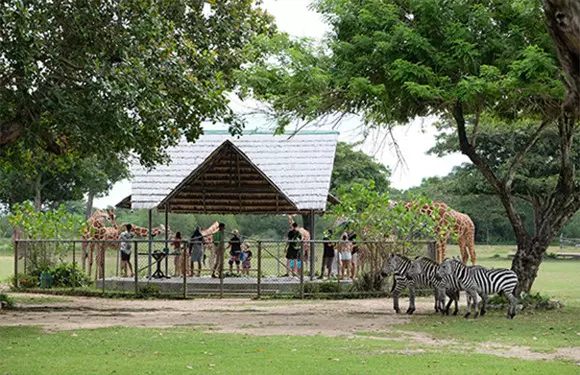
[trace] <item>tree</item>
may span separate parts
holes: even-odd
[[[360,183],[364,184],[370,181],[374,181],[375,190],[379,193],[383,193],[389,190],[390,183],[389,179],[390,175],[389,169],[370,156],[361,151],[356,151],[352,148],[356,146],[342,142],[338,142],[337,146],[332,174],[331,187],[330,192],[337,195],[337,191],[340,186],[349,186],[356,183]]]
[[[275,32],[271,17],[250,0],[234,1],[219,0],[207,1],[179,0],[161,1],[139,0],[104,2],[100,1],[57,0],[49,2],[10,1],[1,3],[0,52],[0,149],[21,146],[25,149],[41,148],[54,154],[77,152],[83,155],[107,155],[134,151],[144,166],[151,166],[166,159],[165,148],[177,143],[183,133],[193,142],[202,133],[201,122],[208,121],[228,123],[233,133],[239,133],[243,126],[228,106],[227,92],[235,86],[232,72],[248,61],[244,46],[258,36]]]
[[[278,60],[260,60],[243,74],[244,82],[253,87],[252,94],[268,103],[280,115],[282,128],[292,118],[308,122],[321,117],[353,113],[362,116],[367,126],[390,127],[408,122],[419,116],[436,115],[453,126],[461,152],[467,155],[499,197],[516,236],[518,249],[511,268],[518,273],[520,290],[530,292],[547,245],[580,207],[580,190],[576,187],[574,165],[572,158],[572,139],[577,119],[569,105],[564,112],[562,106],[565,91],[553,44],[546,30],[542,5],[534,0],[437,1],[425,0],[408,1],[390,0],[318,0],[315,7],[330,23],[332,32],[323,49],[301,41],[277,38],[272,43],[272,51],[278,56]],[[558,177],[551,189],[543,192],[535,217],[536,229],[530,234],[517,212],[516,198],[513,193],[514,179],[528,153],[547,130],[556,132],[558,143]],[[486,158],[481,149],[480,129],[484,126],[498,126],[507,131],[517,129],[523,134],[522,141],[503,151],[508,155],[509,163],[505,168],[495,169],[493,159]]]

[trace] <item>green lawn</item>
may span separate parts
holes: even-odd
[[[400,341],[337,337],[254,336],[201,333],[197,328],[186,327],[173,329],[115,328],[59,332],[54,334],[41,333],[37,328],[26,327],[0,328],[0,367],[3,373],[20,374],[191,374],[302,374],[309,373],[326,374],[375,374],[398,373],[429,374],[476,374],[499,373],[554,374],[578,374],[578,366],[562,361],[545,362],[503,358],[487,355],[451,352],[443,349],[431,353],[429,348],[412,346]]]

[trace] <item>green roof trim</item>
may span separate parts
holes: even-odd
[[[299,132],[290,131],[278,135],[327,135],[334,134],[338,135],[341,134],[337,131],[323,130],[318,131],[316,130],[304,130]],[[262,130],[258,129],[253,129],[251,130],[245,130],[242,132],[242,136],[249,135],[274,135],[273,131]],[[208,135],[230,135],[229,130],[203,130],[203,134]]]

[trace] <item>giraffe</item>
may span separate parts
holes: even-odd
[[[88,243],[87,240],[100,240],[104,239],[105,231],[105,222],[110,219],[110,213],[102,210],[98,208],[88,220],[88,224],[81,237],[83,241],[81,246],[82,248],[82,266],[84,271],[86,268],[86,262],[87,256],[89,261],[88,268],[88,274],[90,275],[92,271],[93,255],[95,243]],[[90,251],[87,254],[87,245]]]
[[[97,270],[94,278],[102,279],[104,276],[105,254],[106,249],[113,249],[118,252],[120,248],[120,236],[122,229],[126,227],[127,223],[122,223],[120,227],[116,224],[114,209],[108,209],[107,212],[110,222],[111,220],[112,227],[104,227],[103,235],[101,239],[104,240],[118,241],[116,242],[103,243],[99,244],[96,258]],[[148,228],[132,225],[135,237],[148,238],[149,234]],[[171,229],[166,229],[162,224],[157,227],[151,229],[152,236],[156,236],[168,230],[171,234]],[[92,256],[91,258],[91,264],[92,262]]]
[[[309,260],[310,244],[310,232],[304,228],[299,226],[296,229],[300,232],[302,239],[303,255],[304,269],[307,269],[307,265]],[[294,219],[295,215],[288,215],[288,219],[290,226],[295,222]]]
[[[215,221],[211,226],[205,229],[201,229],[200,232],[203,236],[204,261],[205,264],[205,256],[206,250],[210,255],[210,261],[209,268],[212,269],[217,258],[216,254],[213,248],[213,239],[212,235],[219,230],[219,222]],[[190,262],[187,262],[189,267],[191,266]]]
[[[452,210],[448,213],[453,217],[455,224],[453,228],[458,237],[458,243],[460,250],[463,264],[466,264],[469,256],[473,265],[476,263],[476,255],[474,246],[475,228],[474,223],[468,215],[454,210]]]

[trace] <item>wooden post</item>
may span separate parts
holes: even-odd
[[[299,257],[300,265],[299,269],[300,275],[300,299],[304,299],[304,274],[303,269],[304,271],[303,252],[303,246],[300,246]]]
[[[18,246],[19,240],[15,238],[14,245],[14,287],[17,288],[19,287],[18,268]]]
[[[310,227],[311,225],[310,234],[310,255],[309,253],[310,259],[310,281],[314,280],[315,272],[315,237],[316,233],[315,228],[315,214],[313,210],[311,210],[310,213]]]
[[[72,259],[73,265],[73,269],[76,269],[76,258],[75,249],[76,241],[73,240],[72,246],[73,245],[72,251],[73,261]],[[73,290],[76,286],[76,272],[73,272],[73,284],[72,288]]]
[[[258,272],[257,279],[257,298],[260,299],[261,297],[261,291],[262,271],[262,242],[258,240],[258,255],[257,253],[258,259],[258,263],[257,274]]]
[[[152,211],[150,208],[148,211],[148,275],[149,279],[151,278],[152,260]]]
[[[168,237],[169,236],[168,229],[168,219],[169,207],[169,203],[166,203],[165,208],[165,241],[164,252],[166,248],[167,249],[167,253],[165,257],[165,275],[168,276],[168,261],[169,255],[168,257],[169,252],[169,248]],[[177,273],[177,270],[175,270],[175,273]]]
[[[138,260],[138,242],[134,241],[134,273],[135,291],[135,295],[139,294],[138,293],[138,273],[139,269]]]
[[[183,285],[183,298],[186,299],[187,297],[187,263],[190,262],[188,258],[187,253],[189,250],[189,243],[187,243],[184,249],[182,245],[182,254],[181,259],[183,260],[182,265]]]
[[[220,243],[219,250],[217,250],[221,252],[221,255],[219,255],[220,261],[219,269],[220,287],[220,298],[223,298],[223,271],[225,255],[225,242],[224,235],[225,237],[225,232],[224,228],[219,230],[220,234]]]

